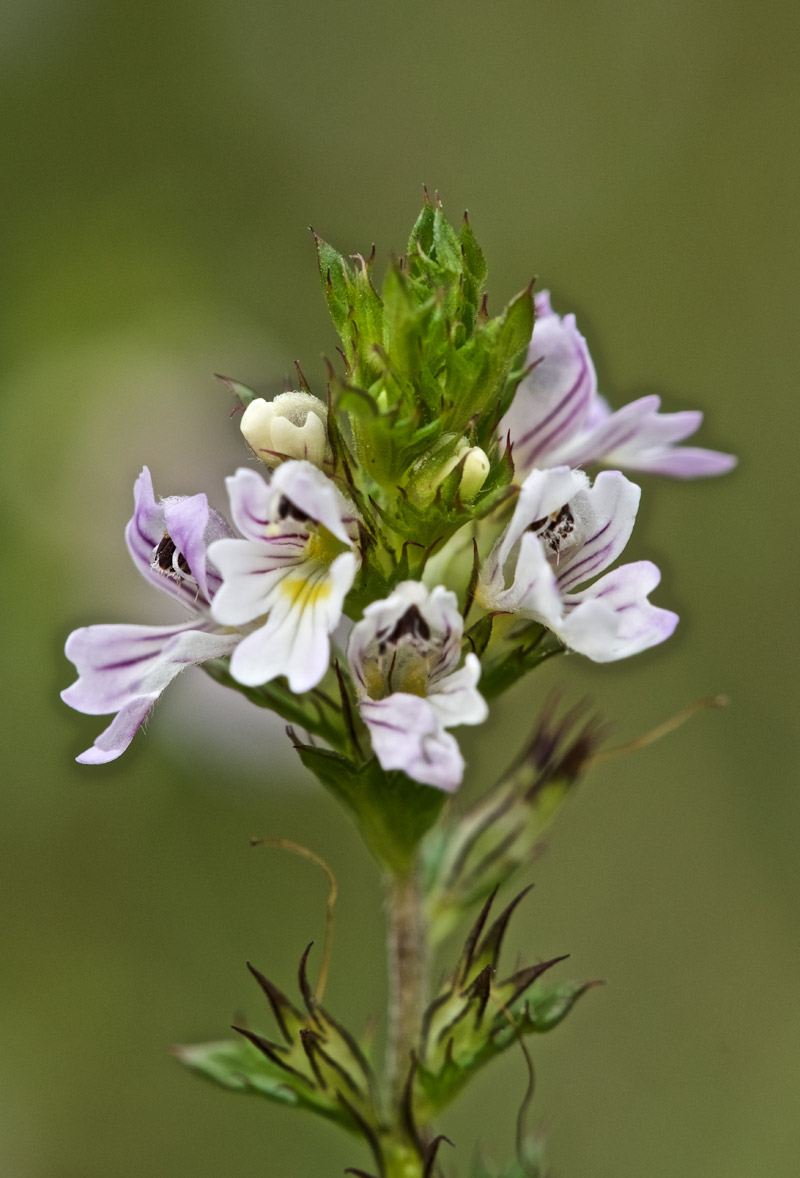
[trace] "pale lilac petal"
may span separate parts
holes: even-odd
[[[355,521],[353,510],[331,480],[313,464],[303,460],[286,462],[276,469],[272,477],[271,488],[274,496],[286,498],[308,516],[319,523],[345,544],[352,545],[353,538],[348,531],[347,524],[352,525]]]
[[[209,555],[216,565],[223,579],[212,604],[212,615],[219,622],[226,625],[239,625],[260,618],[269,611],[277,585],[288,576],[298,576],[306,563],[306,540],[284,536],[268,540],[223,539],[212,544],[209,549]]]
[[[633,529],[642,490],[618,471],[602,471],[595,480],[593,486],[579,493],[570,504],[582,528],[579,547],[571,551],[567,548],[557,565],[557,580],[562,593],[586,581],[609,566],[624,550]]]
[[[272,498],[271,486],[253,469],[239,468],[234,475],[226,478],[226,487],[228,492],[232,519],[237,529],[247,540],[259,542],[264,539],[271,524],[270,509]],[[304,536],[308,534],[306,529],[297,529],[302,531]]]
[[[501,538],[496,551],[498,563],[504,565],[516,543],[534,522],[545,518],[557,511],[580,491],[589,487],[589,479],[583,472],[572,469],[568,466],[559,466],[551,469],[532,471],[524,481],[520,489],[511,522]]]
[[[577,329],[574,314],[561,317],[553,313],[546,294],[536,299],[536,317],[527,363],[538,362],[533,370],[519,385],[510,408],[500,424],[501,439],[509,433],[514,447],[513,456],[518,469],[526,471],[535,466],[542,467],[553,466],[562,461],[561,450],[582,428],[597,391],[596,373],[585,340]]]
[[[63,700],[70,706],[86,714],[98,715],[119,712],[118,717],[87,752],[78,759],[86,763],[98,763],[116,758],[125,749],[159,695],[184,667],[231,654],[239,639],[237,634],[221,634],[198,628],[192,622],[171,628],[125,625],[100,625],[83,628],[73,632],[67,641],[65,652],[76,667],[80,678],[61,693]]]
[[[545,554],[542,544],[536,535],[527,531],[521,539],[512,582],[506,589],[503,577],[498,573],[491,578],[482,576],[478,594],[480,602],[487,609],[521,613],[533,617],[552,627],[557,625],[562,615],[562,604],[555,574]]]
[[[624,464],[631,469],[678,478],[692,478],[716,476],[727,472],[736,466],[738,461],[736,456],[708,449],[695,447],[679,447],[673,448],[664,446],[642,451],[632,457],[626,456]]]
[[[456,740],[444,730],[430,701],[417,696],[404,693],[396,693],[379,701],[367,699],[360,701],[360,712],[369,730],[373,748],[380,764],[386,770],[400,770],[416,781],[448,791],[455,790],[463,778],[464,762]]]
[[[213,566],[209,567],[207,552],[210,543],[224,537],[233,537],[233,532],[226,520],[209,506],[205,494],[199,494],[194,496],[169,498],[163,502],[165,529],[185,559],[204,599],[210,603],[220,585],[220,578]]]
[[[529,530],[532,524],[545,519],[589,489],[589,478],[583,473],[565,466],[547,470],[534,470],[522,484],[511,522],[490,554],[481,570],[478,589],[479,602],[487,609],[521,612],[535,616],[549,625],[555,624],[561,616],[561,600],[555,573],[548,560],[539,537]],[[506,567],[516,544],[518,548],[512,583],[506,584]]]
[[[598,397],[586,429],[572,441],[567,457],[575,466],[596,463],[682,478],[706,477],[724,473],[736,465],[736,457],[707,449],[675,446],[696,431],[702,423],[702,413],[698,411],[684,411],[673,413],[660,413],[660,398],[654,394],[636,400],[612,413],[602,398]]]
[[[141,728],[159,697],[152,695],[135,697],[121,709],[109,725],[96,739],[92,746],[75,758],[81,764],[97,765],[107,763],[116,759],[127,749],[137,732]]]
[[[458,609],[457,598],[453,592],[440,585],[429,591],[421,582],[407,581],[397,585],[388,598],[373,602],[364,609],[363,617],[352,629],[348,649],[348,657],[355,676],[361,687],[366,688],[363,671],[364,664],[373,648],[381,642],[412,607],[417,609],[431,631],[431,654],[436,656],[429,666],[428,675],[431,682],[435,682],[454,668],[460,660],[460,649],[463,630],[463,619]]]
[[[282,573],[281,579],[275,583],[267,604],[269,612],[265,625],[242,640],[231,658],[231,674],[241,683],[254,686],[270,681],[279,675],[285,675],[292,691],[299,693],[309,690],[319,683],[328,668],[330,656],[330,634],[340,621],[343,603],[355,577],[357,556],[348,551],[336,558],[331,565],[307,563]]]
[[[678,616],[671,611],[654,606],[646,598],[660,581],[660,571],[648,560],[622,566],[601,578],[588,588],[569,597],[567,604],[568,614],[558,633],[567,646],[598,662],[607,662],[631,656],[663,641],[671,635],[678,621]]]
[[[478,691],[477,686],[481,673],[481,665],[476,653],[467,653],[463,667],[438,681],[428,696],[428,701],[438,717],[442,726],[446,728],[458,725],[476,725],[485,721],[488,716],[488,705]]]
[[[223,518],[210,511],[205,494],[188,497],[178,497],[156,502],[149,470],[144,467],[134,486],[134,513],[125,530],[125,539],[135,565],[148,582],[178,601],[194,615],[206,613],[214,582],[210,582],[206,572],[204,530],[213,519],[213,530],[221,526],[228,535],[230,531]],[[192,578],[184,578],[153,566],[156,548],[168,532],[173,539],[177,550],[184,552],[183,545],[188,544],[194,559],[187,561],[193,574]],[[178,525],[181,543],[173,536],[167,524],[166,516],[168,509]],[[198,580],[194,579],[196,570],[200,570]]]
[[[177,638],[194,628],[197,623],[190,622],[166,627],[117,624],[102,624],[81,628],[71,633],[65,647],[65,655],[74,663],[79,676],[77,681],[61,693],[62,699],[70,706],[86,714],[101,715],[117,711],[132,697],[154,689],[145,685],[154,668],[162,664],[165,649]]]

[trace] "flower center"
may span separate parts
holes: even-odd
[[[380,699],[397,692],[416,695],[423,698],[427,696],[432,664],[439,652],[437,638],[432,639],[430,627],[416,605],[411,605],[392,627],[379,631],[376,635],[376,650],[365,662],[364,673],[369,696],[374,699]]]
[[[528,530],[534,532],[538,537],[554,554],[559,555],[563,546],[575,530],[575,518],[567,503],[557,511],[532,523]]]
[[[181,579],[185,576],[193,576],[191,569],[183,554],[177,549],[174,542],[166,531],[154,550],[151,567],[170,576]]]
[[[300,523],[304,523],[309,521],[311,517],[285,496],[282,496],[279,501],[277,509],[278,520],[292,519]]]

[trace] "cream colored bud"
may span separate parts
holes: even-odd
[[[473,498],[482,487],[490,471],[490,462],[485,452],[480,447],[470,447],[466,453],[464,461],[459,489],[462,499],[469,500]]]
[[[455,452],[444,465],[439,475],[439,481],[443,481],[455,468],[459,463],[463,463],[461,479],[459,485],[459,494],[463,500],[473,499],[483,485],[490,470],[490,464],[487,456],[481,448],[469,446],[463,437],[459,442]]]
[[[276,467],[285,459],[305,459],[320,467],[328,454],[328,444],[324,405],[313,395],[297,391],[279,394],[271,403],[261,398],[254,399],[247,407],[241,419],[241,431],[246,440],[259,458],[271,467]]]

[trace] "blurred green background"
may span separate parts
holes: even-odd
[[[800,814],[791,731],[796,712],[796,547],[785,534],[796,493],[797,152],[796,5],[686,0],[379,4],[193,0],[3,0],[0,45],[2,135],[2,453],[5,661],[0,978],[0,1178],[196,1178],[333,1175],[368,1160],[334,1131],[291,1112],[220,1093],[183,1072],[167,1057],[169,1043],[224,1035],[235,1011],[265,1012],[243,962],[249,958],[289,990],[301,950],[323,930],[325,883],[311,866],[275,851],[248,850],[249,835],[282,835],[307,843],[330,861],[342,885],[329,1005],[356,1027],[383,1004],[382,907],[373,869],[343,816],[296,767],[280,729],[193,671],[180,679],[123,760],[102,769],[73,764],[104,722],[70,713],[56,695],[73,677],[61,647],[70,628],[93,621],[169,621],[170,608],[133,573],[122,539],[134,477],[147,461],[161,494],[205,491],[224,509],[223,476],[245,457],[215,370],[276,393],[297,358],[322,392],[320,353],[333,351],[307,224],[343,249],[402,250],[426,181],[456,220],[465,205],[488,256],[494,310],[536,273],[561,310],[576,309],[612,404],[658,390],[669,407],[706,410],[701,443],[739,452],[742,466],[728,478],[690,485],[647,479],[632,556],[657,559],[666,573],[656,601],[683,614],[678,636],[663,648],[616,667],[558,659],[499,707],[491,730],[466,732],[470,796],[497,766],[497,748],[520,742],[547,689],[559,681],[573,700],[587,693],[627,740],[700,695],[728,691],[733,707],[702,716],[657,747],[593,773],[542,859],[509,955],[572,953],[572,975],[607,977],[560,1030],[537,1045],[536,1121],[549,1135],[554,1172],[567,1178],[791,1178],[800,1157],[797,849]],[[445,1121],[462,1175],[479,1137],[500,1160],[510,1152],[515,1108],[526,1084],[522,1057],[512,1052]]]

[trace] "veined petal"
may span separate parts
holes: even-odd
[[[520,542],[512,583],[506,588],[502,568],[487,561],[487,573],[482,572],[477,595],[481,605],[488,609],[520,613],[534,617],[551,628],[558,625],[562,617],[562,602],[555,574],[545,554],[543,546],[538,537],[530,532],[525,532]]]
[[[128,625],[97,625],[80,629],[71,633],[65,648],[67,656],[75,665],[80,678],[61,693],[63,701],[84,714],[98,715],[119,712],[119,716],[94,744],[95,752],[89,750],[78,759],[90,764],[113,759],[125,749],[161,692],[185,666],[230,654],[239,640],[239,634],[219,634],[190,622],[181,626],[155,627]]]
[[[222,583],[213,601],[212,614],[216,620],[225,625],[237,625],[251,621],[266,614],[271,607],[276,587],[286,577],[298,575],[308,562],[306,554],[307,536],[301,538],[285,535],[266,540],[223,539],[210,546],[209,553],[222,577]]]
[[[633,528],[641,495],[641,489],[617,471],[603,471],[596,478],[593,486],[579,493],[570,504],[581,525],[582,531],[580,546],[566,552],[557,565],[557,577],[559,588],[563,592],[586,581],[609,566],[625,548]]]
[[[524,481],[520,489],[512,519],[497,547],[497,558],[501,564],[505,563],[518,540],[535,521],[545,519],[571,500],[581,491],[589,487],[589,479],[584,473],[566,466],[560,466],[550,469],[532,471]]]
[[[500,424],[501,438],[509,434],[514,448],[514,460],[520,470],[552,466],[563,460],[563,449],[582,428],[597,391],[596,375],[586,342],[577,328],[574,315],[567,315],[563,319],[552,311],[547,291],[536,297],[536,318],[527,362],[537,365],[518,387],[511,406]]]
[[[463,623],[455,593],[438,584],[430,591],[422,582],[406,581],[397,585],[388,598],[373,602],[364,609],[363,618],[353,627],[348,647],[348,658],[358,681],[365,690],[364,664],[380,645],[390,641],[397,626],[412,610],[420,620],[420,625],[428,629],[428,637],[422,640],[429,649],[428,677],[432,683],[453,669],[459,661]]]
[[[206,547],[210,539],[232,534],[227,522],[209,507],[204,493],[189,497],[174,497],[156,502],[149,469],[144,467],[134,486],[134,513],[125,530],[126,542],[135,565],[150,583],[177,600],[193,614],[204,614],[219,582],[216,571],[207,565]],[[191,572],[190,577],[154,565],[154,557],[157,549],[168,534],[178,552],[182,554]]]
[[[207,551],[210,543],[224,537],[233,537],[233,532],[226,520],[209,506],[205,494],[199,494],[194,496],[167,498],[163,503],[165,529],[185,559],[204,599],[208,602],[212,600],[220,584],[220,578],[214,567],[209,565]]]
[[[331,480],[312,463],[302,460],[291,460],[282,464],[273,472],[269,483],[254,470],[242,468],[226,480],[234,523],[247,540],[258,542],[274,537],[280,521],[280,533],[303,537],[309,536],[308,520],[322,525],[344,544],[352,548],[354,541],[352,530],[356,520],[353,510]],[[301,521],[288,513],[285,520],[281,518],[280,507],[285,499],[307,518]]]
[[[467,653],[463,667],[441,679],[437,682],[428,697],[428,702],[434,710],[444,728],[465,724],[476,725],[485,721],[489,712],[487,703],[477,690],[477,686],[481,673],[481,665],[476,653]]]
[[[324,473],[308,461],[290,461],[281,465],[273,474],[271,486],[274,495],[285,497],[305,514],[322,525],[342,542],[352,547],[353,537],[348,530],[355,522],[354,512],[336,486]]]
[[[663,641],[671,635],[678,623],[678,616],[671,611],[653,606],[646,597],[660,582],[660,570],[648,560],[624,565],[609,573],[587,588],[568,597],[566,618],[558,630],[559,637],[571,648],[598,662],[612,661],[635,654]]]
[[[414,780],[448,791],[455,790],[463,778],[464,762],[456,740],[445,731],[430,700],[404,693],[397,693],[378,701],[365,699],[360,702],[360,712],[369,729],[373,748],[382,767],[387,770],[401,770]]]
[[[271,487],[256,471],[246,468],[239,468],[236,474],[225,479],[229,499],[232,519],[236,527],[247,540],[261,542],[267,534],[271,523],[270,510],[272,495]],[[301,529],[304,537],[308,529]]]
[[[286,675],[291,690],[298,693],[308,691],[319,683],[328,668],[330,656],[330,635],[340,620],[344,599],[354,580],[358,560],[354,553],[347,552],[340,555],[329,565],[318,562],[307,562],[288,571],[281,570],[280,579],[275,580],[267,602],[269,613],[265,625],[242,640],[231,658],[231,674],[242,684],[254,686],[267,682],[279,675]],[[219,596],[226,590],[224,584]]]

